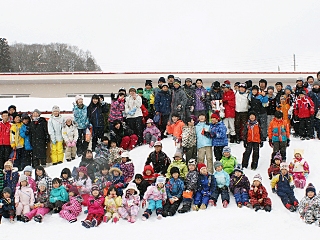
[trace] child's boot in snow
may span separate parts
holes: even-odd
[[[185,213],[190,211],[191,207],[191,202],[187,201],[183,203],[183,207],[177,211],[180,213]]]

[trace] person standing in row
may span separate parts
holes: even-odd
[[[11,125],[9,121],[9,115],[7,110],[3,111],[1,115],[2,121],[0,121],[0,169],[2,169],[4,165],[5,161],[7,161],[11,152],[10,139],[10,129]]]
[[[154,107],[155,107],[156,115],[161,115],[160,119],[159,128],[159,129],[161,133],[161,138],[164,138],[164,133],[166,129],[167,123],[169,120],[171,109],[171,95],[169,91],[169,87],[167,83],[163,83],[161,89],[156,96]]]

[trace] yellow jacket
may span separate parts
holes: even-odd
[[[11,125],[10,132],[10,143],[12,148],[23,148],[24,146],[24,137],[23,139],[20,135],[20,130],[22,126],[23,123],[19,122],[21,123],[14,123]]]
[[[104,205],[106,206],[106,210],[107,212],[116,213],[118,208],[122,206],[122,200],[121,196],[119,196],[115,198],[109,198],[109,196],[106,196],[105,199]]]

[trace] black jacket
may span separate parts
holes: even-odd
[[[149,165],[152,163],[155,173],[163,174],[163,175],[167,173],[167,169],[171,163],[171,161],[170,159],[165,153],[161,151],[158,153],[155,152],[157,151],[154,151],[150,153],[145,164],[145,165]]]
[[[46,159],[46,152],[47,144],[49,141],[49,137],[46,118],[41,117],[36,121],[31,121],[29,130],[30,142],[32,146],[33,150],[33,158],[36,159]]]
[[[140,184],[137,184],[135,180],[132,182],[136,184],[137,188],[139,191],[140,200],[142,200],[145,193],[148,187],[149,186],[150,186],[148,182],[147,181],[143,179]]]

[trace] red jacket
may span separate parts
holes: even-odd
[[[3,146],[10,146],[10,132],[11,124],[8,122],[4,123],[2,120],[0,123],[0,145]]]
[[[154,183],[155,182],[157,177],[161,175],[157,173],[154,173],[154,170],[152,166],[150,165],[145,165],[143,173],[143,177],[145,181],[146,180],[150,185]],[[150,175],[146,175],[146,171],[149,170],[151,171],[151,174]]]
[[[314,115],[315,111],[314,110],[314,105],[313,101],[309,98],[303,97],[305,98],[300,98],[296,99],[296,100],[293,105],[294,113],[294,115],[298,116],[300,118],[308,118]]]
[[[225,109],[225,118],[235,118],[235,104],[236,106],[235,99],[235,95],[233,91],[234,90],[229,89],[226,93],[225,91],[222,98],[223,105]]]
[[[249,193],[250,198],[250,202],[252,205],[253,206],[257,204],[261,205],[259,206],[264,206],[268,205],[271,206],[271,200],[272,199],[268,198],[268,194],[265,188],[261,183],[258,188],[257,192],[254,192],[254,185],[251,186]],[[262,198],[263,200],[260,204],[258,200]]]

